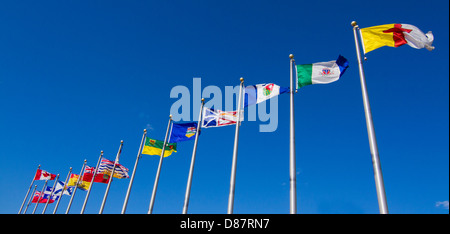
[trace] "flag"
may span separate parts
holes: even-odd
[[[431,31],[425,34],[421,30],[416,27],[412,25],[406,24],[385,24],[361,29],[361,35],[363,43],[364,54],[383,46],[398,47],[402,45],[407,44],[412,47],[418,49],[426,48],[430,51],[434,49],[432,45],[434,37]]]
[[[69,187],[65,186],[65,183],[61,181],[58,181],[55,187],[54,194],[55,195],[59,196],[64,195],[72,195],[72,194],[74,187]]]
[[[44,170],[38,169],[37,170],[34,180],[54,180],[56,176],[55,174],[52,174]]]
[[[348,67],[349,62],[343,56],[339,55],[338,59],[336,61],[322,62],[317,63],[300,65],[296,65],[297,71],[297,87],[300,88],[312,84],[325,84],[330,83],[336,81],[343,75],[345,71]]]
[[[89,182],[81,180],[83,179],[81,178],[78,184],[77,186],[77,183],[79,175],[75,174],[71,174],[71,176],[67,185],[68,186],[76,186],[82,190],[86,191],[87,190],[89,189],[90,185],[90,180]]]
[[[218,127],[236,124],[237,120],[237,111],[228,111],[228,112],[206,108],[204,108],[203,113],[203,121],[202,126],[203,128],[214,127]],[[241,109],[240,120],[242,121],[244,117],[243,111]]]
[[[98,170],[99,175],[100,174],[104,174],[111,175],[112,171],[114,167],[115,162],[113,161],[111,161],[105,158],[103,158],[100,163]],[[129,169],[125,167],[120,164],[116,163],[113,177],[120,179],[127,178],[129,177],[128,173]]]
[[[47,194],[46,195],[44,191],[44,193],[42,196],[40,191],[36,191],[31,202],[34,203],[38,203],[38,199],[39,199],[39,203],[47,203],[47,201],[49,198],[49,193]],[[52,195],[52,199],[50,199],[49,203],[52,203],[60,197],[53,197]],[[40,200],[39,198],[40,196]],[[51,190],[51,187],[50,188]]]
[[[283,93],[287,93],[289,90],[289,88],[281,87],[272,83],[268,83],[266,84],[260,84],[248,86],[245,88],[244,107],[246,107],[250,105],[257,104],[276,96]]]
[[[162,148],[164,144],[164,142],[146,137],[144,148],[143,147],[142,154],[143,154],[160,156],[162,152]],[[164,157],[170,156],[173,152],[177,152],[177,143],[168,143],[165,148],[164,155]]]
[[[86,165],[85,172],[84,172],[82,180],[84,181],[91,182],[92,180],[93,174],[95,171],[95,167],[90,167]],[[106,183],[108,183],[109,177],[110,177],[109,174],[105,174],[99,173],[97,172],[96,174],[93,182]]]
[[[197,128],[197,123],[195,122],[192,122],[188,123],[175,123],[172,125],[172,129],[170,138],[169,143],[173,143],[195,139],[195,136]]]

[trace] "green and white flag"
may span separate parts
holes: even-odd
[[[310,64],[296,65],[297,75],[297,89],[308,85],[315,84],[325,84],[333,82],[338,80],[343,74],[349,65],[348,61],[343,56],[339,55],[338,59],[334,61],[316,63]]]

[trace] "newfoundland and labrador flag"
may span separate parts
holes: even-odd
[[[367,53],[371,51],[384,46],[397,47],[406,44],[414,48],[419,49],[425,48],[430,51],[434,49],[433,45],[434,37],[431,31],[425,34],[421,30],[416,27],[412,25],[406,24],[384,24],[386,25],[381,25],[365,28],[360,29],[361,35],[363,41],[363,45],[364,53]]]
[[[245,88],[244,107],[246,107],[250,105],[257,104],[276,96],[283,93],[287,93],[289,90],[289,88],[281,87],[272,83],[267,83],[265,84],[260,84],[248,86]]]
[[[164,146],[164,141],[161,141],[153,139],[146,137],[145,143],[144,147],[142,151],[142,154],[152,155],[161,156],[162,150],[163,144]],[[170,156],[173,152],[177,152],[177,143],[167,143],[164,152],[164,157],[166,157]]]
[[[197,128],[197,123],[195,122],[191,122],[187,123],[175,123],[172,125],[172,129],[169,143],[174,143],[182,141],[186,141],[195,139],[196,132]]]
[[[213,127],[218,127],[236,124],[238,119],[237,115],[238,111],[225,111],[210,109],[205,107],[203,110],[203,119],[202,126],[200,126],[204,128]],[[244,118],[243,110],[241,110],[240,119],[241,122]]]
[[[342,76],[349,65],[347,59],[340,55],[339,55],[338,59],[334,61],[314,63],[312,64],[296,65],[297,73],[297,89],[308,85],[315,84],[325,84],[333,82],[338,80]]]

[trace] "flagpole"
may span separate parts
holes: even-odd
[[[134,178],[138,163],[139,159],[141,156],[142,149],[145,139],[147,132],[147,131],[145,128],[144,131],[141,141],[141,142],[137,156],[133,170],[133,171],[129,184],[126,195],[121,214],[125,214],[129,197],[130,192],[133,184]]]
[[[64,189],[63,187],[61,195],[56,204],[54,209],[53,214],[56,214],[56,211],[59,205],[59,204],[62,199],[64,192],[65,189],[68,181],[70,177],[72,169],[72,167],[70,167],[69,170],[68,174],[64,183]]]
[[[116,157],[114,164],[114,166],[111,173],[108,183],[105,193],[102,203],[99,213],[100,214],[102,214],[106,201],[109,191],[112,180],[114,175],[116,164],[118,163],[121,152],[123,145],[123,140],[121,140],[121,143],[117,154]]]
[[[187,214],[188,207],[189,203],[190,193],[193,173],[195,161],[197,148],[199,133],[201,128],[202,114],[205,99],[203,97],[201,100],[201,104],[198,122],[196,132],[193,151],[191,161],[190,169],[189,173],[187,186],[186,191],[184,204],[182,214]]]
[[[20,214],[22,210],[27,198],[32,187],[32,184],[33,186],[35,179],[34,181],[37,171],[38,169],[39,171],[40,165],[38,165],[38,167],[31,183],[26,194],[26,195],[20,208],[18,214]]]
[[[290,141],[289,139],[290,164],[289,169],[290,167],[290,214],[297,214],[297,202],[296,181],[296,164],[295,141],[295,129],[294,106],[294,81],[293,83],[294,76],[293,72],[294,54],[289,54],[290,62]]]
[[[383,178],[381,168],[381,162],[380,162],[377,144],[372,116],[369,99],[366,86],[365,75],[361,56],[360,47],[357,34],[357,30],[360,30],[355,20],[351,24],[353,27],[353,29],[359,69],[360,80],[363,99],[368,135],[370,148],[372,159],[377,195],[379,206],[380,214],[389,214],[388,210],[385,191]]]
[[[88,191],[87,192],[85,198],[80,214],[84,214],[85,209],[91,190],[91,189],[93,185],[95,178],[96,175],[98,170],[99,164],[103,155],[103,150],[101,150],[101,154],[100,155],[94,171],[93,176],[89,185]]]
[[[26,214],[26,212],[31,202],[33,197],[34,197],[34,194],[37,188],[37,186],[36,184],[32,192],[32,196],[30,196],[29,200],[26,206],[25,207],[23,214]]]
[[[233,153],[232,166],[230,182],[230,188],[228,204],[228,209],[227,213],[229,214],[233,214],[234,200],[235,189],[236,173],[237,160],[238,148],[239,131],[240,121],[241,108],[242,96],[242,90],[244,82],[244,80],[241,76],[240,81],[239,97],[238,101],[237,120],[235,134],[234,146]]]
[[[58,173],[55,179],[55,181],[50,194],[49,198],[48,198],[46,203],[42,212],[42,214],[45,214],[45,212],[49,203],[49,202],[52,198],[52,194],[53,195],[56,184],[59,178],[59,174]]]
[[[150,203],[149,207],[148,214],[152,214],[153,207],[158,184],[161,168],[164,156],[165,149],[170,128],[172,119],[172,115],[169,115],[169,120],[167,128],[163,146],[158,167],[156,176],[153,189]]]
[[[65,214],[68,214],[71,207],[71,205],[73,201],[73,199],[77,190],[79,182],[82,176],[82,174],[84,170],[84,168],[86,164],[87,160],[85,159],[79,175],[77,181],[75,185],[75,187],[70,200]]]
[[[36,204],[33,210],[32,214],[35,214],[35,212],[42,196],[43,194],[43,192],[45,188],[48,181],[49,180],[45,180],[45,182],[42,190],[41,191],[36,203]]]

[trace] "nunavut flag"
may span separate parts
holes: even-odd
[[[402,45],[407,44],[412,47],[418,49],[426,48],[430,51],[434,49],[432,45],[434,37],[431,31],[425,34],[421,30],[416,27],[412,25],[406,24],[385,24],[361,29],[361,37],[362,35],[364,54],[383,46],[398,47]]]

